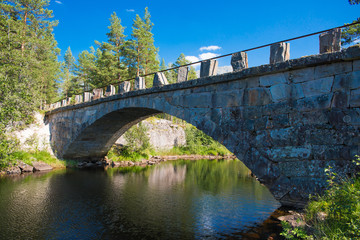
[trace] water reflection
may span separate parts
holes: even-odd
[[[100,239],[200,239],[205,237],[220,238],[244,231],[249,227],[260,223],[268,217],[279,205],[273,198],[265,187],[261,186],[257,181],[249,176],[249,170],[239,161],[234,160],[224,161],[216,161],[201,160],[199,161],[182,161],[166,162],[162,164],[146,168],[110,169],[106,171],[79,171],[71,170],[40,176],[30,176],[20,179],[0,179],[0,239]]]

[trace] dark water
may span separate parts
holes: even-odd
[[[255,179],[250,177],[247,169],[240,161],[234,160],[211,161],[205,160],[197,161],[173,161],[146,168],[118,169],[110,169],[106,171],[92,171],[66,170],[53,172],[43,175],[32,175],[15,178],[8,178],[0,179],[0,239],[205,239],[227,238],[246,231],[250,228],[262,223],[276,209],[281,205],[274,199],[266,188],[260,185]]]

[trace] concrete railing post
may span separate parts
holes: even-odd
[[[109,87],[108,85],[106,89],[105,96],[108,97],[114,95],[115,95],[115,93],[116,91],[114,86],[113,85],[109,85]]]
[[[181,67],[179,68],[178,69],[177,81],[178,83],[181,82],[187,81],[188,75],[188,67]]]
[[[61,105],[62,107],[67,106],[67,100],[65,99],[61,101]]]
[[[87,102],[91,101],[92,93],[88,92],[84,92],[83,95],[83,102]]]
[[[270,46],[270,64],[276,63],[278,62],[282,62],[290,59],[290,43],[280,42],[282,43],[277,43]]]
[[[200,73],[200,77],[204,77],[216,75],[217,74],[218,62],[215,60],[206,60],[201,62]]]
[[[143,77],[136,77],[135,82],[134,89],[137,90],[145,89],[146,88],[145,83],[145,78]]]
[[[56,102],[54,107],[57,108],[61,107],[61,102]]]
[[[103,89],[99,88],[101,89],[93,89],[93,95],[91,99],[91,100],[95,100],[99,99],[103,97]]]
[[[233,68],[233,71],[240,71],[240,70],[248,68],[248,60],[247,53],[245,52],[239,52],[232,54],[231,63],[231,64]]]
[[[339,28],[335,29],[334,29],[325,33],[320,34],[319,38],[320,50],[320,54],[323,53],[327,53],[339,51],[341,50],[341,29]]]
[[[80,95],[75,95],[75,104],[78,104],[82,102],[82,96]]]
[[[121,94],[125,93],[130,91],[131,87],[131,83],[129,81],[126,81],[122,82],[119,86],[118,93]]]
[[[155,73],[153,81],[153,87],[156,87],[166,85],[168,84],[168,80],[166,78],[165,74],[162,72],[158,72],[156,73]]]

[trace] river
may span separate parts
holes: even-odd
[[[69,169],[40,174],[22,175],[18,177],[0,178],[0,239],[205,239],[241,239],[242,233],[248,232],[262,224],[280,205],[265,187],[249,175],[249,171],[239,160],[205,160],[189,161],[180,160],[164,162],[158,165],[144,168],[138,167],[101,170],[81,170]]]

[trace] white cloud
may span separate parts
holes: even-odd
[[[220,46],[212,45],[210,46],[205,46],[200,48],[200,51],[213,51],[220,50],[221,48]]]
[[[126,9],[127,12],[135,12],[135,10],[133,9]]]
[[[60,4],[64,4],[60,1],[56,0],[55,3]]]
[[[186,58],[185,56],[186,60],[190,61],[191,63],[200,61],[200,59],[198,57],[194,56],[186,56]]]
[[[208,52],[206,53],[200,54],[199,57],[202,61],[203,60],[219,56],[219,54],[211,53],[212,52]]]

